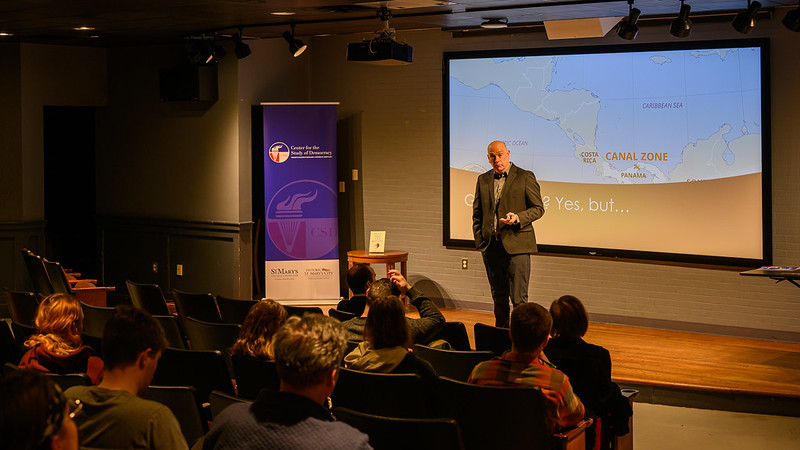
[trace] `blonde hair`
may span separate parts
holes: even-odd
[[[261,359],[274,359],[274,349],[272,341],[272,337],[288,317],[288,313],[282,305],[269,298],[258,302],[251,308],[243,322],[238,338],[231,350],[232,354],[246,355]]]
[[[50,352],[61,356],[65,356],[81,346],[81,334],[83,330],[83,312],[78,300],[67,294],[52,294],[41,301],[38,307],[35,322],[36,327],[39,333],[30,337],[25,341],[24,345],[29,348],[41,345]]]

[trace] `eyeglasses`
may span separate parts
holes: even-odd
[[[81,413],[83,408],[83,404],[80,400],[76,399],[73,401],[68,401],[69,412],[68,417],[71,419],[73,419]]]

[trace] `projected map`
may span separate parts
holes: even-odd
[[[703,181],[761,173],[761,100],[760,48],[746,48],[500,58],[456,59],[450,61],[450,168],[480,172],[490,169],[486,157],[486,144],[501,135],[512,152],[512,161],[535,172],[539,180],[573,183],[608,184],[643,184]]]

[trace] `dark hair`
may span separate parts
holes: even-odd
[[[369,310],[364,329],[364,337],[374,349],[378,349],[398,346],[407,348],[411,343],[410,333],[405,315],[405,309],[398,297],[393,295],[388,297],[374,300]]]
[[[160,325],[148,312],[130,305],[118,305],[112,315],[105,324],[103,335],[103,356],[105,368],[110,369],[129,366],[135,362],[141,352],[151,348],[154,353],[160,353],[168,346],[164,331]]]
[[[399,297],[400,293],[399,288],[387,278],[382,278],[373,282],[367,294],[367,304],[371,305],[373,301],[379,298],[386,298],[393,295]]]
[[[231,350],[232,354],[246,355],[262,359],[274,359],[274,351],[272,343],[272,338],[281,325],[286,321],[288,314],[285,308],[275,300],[265,299],[252,306],[244,320],[238,337]]]
[[[553,326],[552,333],[553,337],[560,337],[566,339],[578,339],[585,335],[588,328],[588,318],[584,307],[578,298],[571,295],[565,295],[552,302],[550,308],[550,312],[553,322]]]
[[[281,383],[285,383],[297,389],[301,389],[321,384],[332,371],[340,366],[346,350],[346,343],[345,330],[341,322],[329,317],[318,314],[307,314],[302,317],[294,316],[289,317],[282,327],[278,330],[273,338],[273,345],[277,370]]]
[[[0,380],[0,434],[2,437],[1,448],[10,450],[49,449],[52,438],[61,428],[67,403],[63,394],[50,377],[31,370],[17,370]]]
[[[375,279],[375,273],[369,264],[361,263],[353,266],[347,271],[347,284],[350,290],[355,294],[364,294],[366,291],[366,286],[367,282],[373,282]]]
[[[513,345],[515,350],[523,352],[532,352],[538,348],[548,337],[552,326],[552,320],[547,310],[543,307],[535,303],[525,303],[515,308],[511,314],[510,325],[510,333]]]

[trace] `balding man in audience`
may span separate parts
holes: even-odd
[[[142,398],[151,382],[163,350],[168,346],[163,329],[150,314],[141,309],[126,305],[118,306],[105,325],[103,335],[103,346],[105,365],[105,372],[102,380],[98,386],[74,386],[64,393],[70,400],[80,400],[83,405],[83,414],[75,419],[78,424],[81,448],[128,449],[187,449],[188,447],[176,418],[168,408],[160,403]]]
[[[325,449],[329,450],[346,449],[370,449],[367,436],[346,424],[335,421],[327,407],[327,399],[334,389],[346,348],[345,334],[342,325],[334,319],[319,314],[308,314],[301,318],[293,316],[277,331],[273,338],[276,365],[281,382],[279,392],[263,389],[253,404],[239,403],[226,408],[215,420],[212,428],[205,438],[203,449]]]
[[[387,298],[392,295],[399,296],[403,293],[408,297],[409,301],[419,312],[419,319],[407,318],[412,343],[426,344],[441,328],[446,320],[436,305],[417,288],[409,284],[400,272],[396,270],[389,270],[389,278],[380,279],[371,284],[366,296],[367,304],[361,316],[342,322],[347,332],[347,340],[361,342],[363,338],[363,332],[369,310],[369,305],[377,298]]]
[[[510,334],[512,342],[512,349],[501,356],[478,364],[470,375],[469,382],[483,385],[506,386],[529,386],[538,388],[547,399],[547,416],[552,431],[556,424],[563,427],[575,425],[581,421],[584,415],[584,405],[574,393],[567,377],[543,358],[542,351],[549,339],[552,321],[549,311],[535,303],[525,303],[514,308],[510,320]]]

